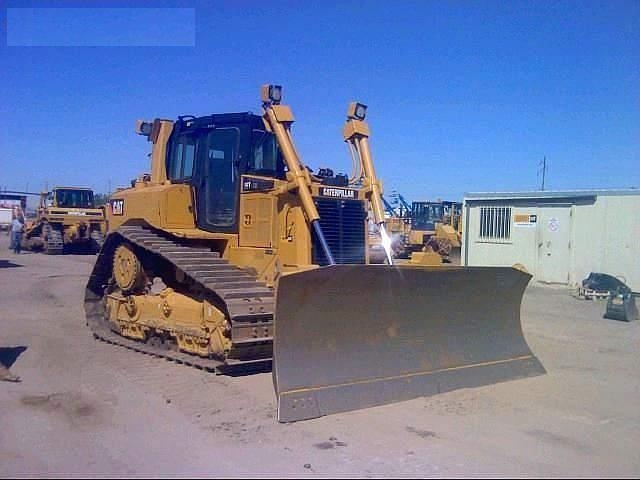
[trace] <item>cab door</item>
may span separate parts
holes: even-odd
[[[201,138],[198,146],[199,176],[196,187],[197,209],[198,226],[206,231],[225,233],[236,233],[238,229],[238,215],[240,175],[239,168],[240,129],[236,127],[220,127],[208,131],[206,135]]]

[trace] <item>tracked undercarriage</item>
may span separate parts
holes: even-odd
[[[133,349],[209,370],[223,371],[231,368],[269,368],[272,354],[274,292],[249,272],[230,264],[209,248],[159,232],[144,226],[123,226],[109,235],[95,265],[87,286],[85,301],[87,323],[95,337]]]
[[[108,234],[86,288],[86,320],[96,338],[221,373],[271,368],[280,423],[299,420],[544,373],[544,369],[527,346],[520,324],[520,303],[530,275],[512,268],[431,267],[421,264],[393,265],[382,205],[382,186],[376,175],[368,144],[369,128],[365,121],[366,105],[351,102],[342,136],[351,151],[354,168],[351,177],[323,168],[315,174],[300,160],[290,131],[294,118],[289,106],[281,104],[281,87],[267,84],[261,90],[263,117],[246,112],[179,117],[175,120],[138,121],[135,131],[152,143],[150,173],[141,174],[130,187],[115,191],[106,209]],[[370,219],[378,226],[388,265],[368,265],[367,233]]]

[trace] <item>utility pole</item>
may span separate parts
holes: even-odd
[[[547,168],[546,157],[545,155],[543,159],[540,163],[539,166],[538,175],[541,175],[542,179],[541,184],[541,190],[544,191],[545,189],[545,180]]]

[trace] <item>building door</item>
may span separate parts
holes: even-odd
[[[570,262],[571,210],[570,206],[561,206],[553,207],[548,206],[539,208],[537,233],[538,243],[538,259],[537,280],[554,283],[568,283]]]

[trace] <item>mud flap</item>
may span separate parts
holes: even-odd
[[[278,421],[289,422],[405,400],[460,388],[477,386],[547,373],[527,345],[521,329],[520,310],[522,297],[531,275],[512,268],[494,267],[443,267],[368,265],[336,265],[285,276],[279,280],[276,306],[273,369],[273,377],[278,403]]]

